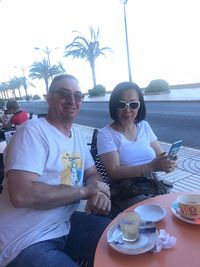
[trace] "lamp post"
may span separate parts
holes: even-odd
[[[26,99],[28,94],[27,92],[28,84],[27,83],[28,81],[25,75],[25,72],[26,68],[22,65],[21,67],[15,66],[13,67],[20,70],[21,73],[22,71],[23,76],[21,77],[22,85],[25,91]]]
[[[16,69],[20,70],[20,72],[22,72],[24,78],[25,74],[25,72],[26,68],[22,65],[21,67],[15,66],[13,67]]]
[[[47,56],[47,60],[49,65],[49,68],[51,68],[50,55],[50,54],[53,50],[58,49],[58,47],[50,49],[48,46],[44,49],[37,47],[34,48],[34,49],[43,51]]]
[[[50,54],[53,50],[58,49],[58,47],[50,49],[47,45],[47,47],[45,49],[37,47],[34,47],[34,49],[43,51],[47,56],[47,60],[50,72],[51,72],[51,65],[50,58]],[[50,75],[50,76],[52,80],[52,75]]]
[[[124,21],[125,33],[126,43],[127,59],[128,67],[129,81],[132,82],[132,76],[131,72],[130,57],[129,51],[128,36],[127,27],[126,12],[126,5],[128,1],[129,0],[121,0],[122,5],[123,3],[124,17]]]

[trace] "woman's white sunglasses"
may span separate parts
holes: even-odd
[[[133,110],[135,109],[139,109],[140,107],[140,102],[138,101],[127,102],[125,101],[119,101],[118,106],[118,108],[123,110],[127,108],[128,106],[128,108]]]

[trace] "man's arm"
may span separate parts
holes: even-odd
[[[51,185],[37,181],[38,175],[34,173],[25,171],[15,170],[11,170],[7,172],[8,188],[9,195],[12,203],[14,207],[19,208],[30,208],[42,210],[55,208],[64,205],[83,199],[89,200],[90,205],[90,209],[95,209],[101,212],[105,212],[107,213],[110,209],[110,202],[109,198],[110,196],[109,187],[104,183],[99,181],[101,178],[97,172],[95,166],[85,172],[86,178],[86,186],[79,188],[70,186],[62,185]]]
[[[86,211],[101,214],[106,214],[110,212],[111,208],[110,193],[110,189],[108,185],[104,182],[103,183],[102,178],[100,175],[97,171],[95,166],[93,166],[85,171],[84,175],[85,181],[86,186],[82,188],[86,193],[88,199],[87,204]]]
[[[79,188],[63,185],[50,185],[45,183],[39,182],[37,180],[38,175],[34,173],[25,171],[15,170],[11,170],[7,172],[8,188],[9,195],[12,203],[16,208],[26,208],[41,209],[39,210],[46,209],[50,209],[54,208],[74,202],[81,199],[86,199],[87,195],[81,188]]]

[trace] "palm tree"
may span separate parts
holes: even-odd
[[[29,73],[30,71],[29,77],[33,79],[44,79],[45,84],[46,88],[46,93],[48,94],[49,83],[49,79],[55,75],[62,73],[64,68],[62,70],[59,65],[54,65],[50,67],[47,59],[43,58],[41,62],[39,61],[35,61],[30,67]]]
[[[63,62],[58,62],[58,66],[60,69],[60,74],[65,74],[66,72],[66,71],[62,63]]]
[[[8,99],[8,94],[7,89],[8,91],[8,86],[6,82],[2,82],[1,84],[0,82],[0,87],[1,97],[5,99]]]
[[[28,81],[26,77],[27,76],[21,76],[23,77],[20,77],[21,82],[21,86],[23,86],[25,92],[25,96],[27,99],[28,91],[27,93],[28,83],[27,85]]]
[[[14,78],[10,79],[8,83],[9,83],[9,87],[12,91],[13,89],[13,93],[12,93],[14,98],[16,97],[15,93],[15,89],[18,89],[20,99],[22,96],[21,97],[21,92],[20,88],[22,85],[21,78],[14,76]]]
[[[99,44],[100,39],[100,35],[99,28],[96,33],[92,27],[90,27],[90,40],[87,40],[84,36],[80,35],[75,37],[73,41],[70,44],[65,47],[64,56],[65,57],[71,56],[74,58],[80,58],[84,59],[89,62],[92,72],[93,85],[96,86],[96,80],[95,65],[95,61],[100,55],[104,55],[105,57],[106,52],[112,52],[111,48],[107,47],[104,47],[100,48],[100,42]]]

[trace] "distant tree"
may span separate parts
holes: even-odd
[[[8,99],[8,86],[6,82],[2,82],[1,84],[0,82],[0,90],[2,98],[7,99]]]
[[[54,65],[50,67],[47,59],[43,58],[44,59],[40,62],[41,61],[36,61],[30,66],[29,73],[30,71],[29,77],[32,79],[44,79],[45,84],[46,88],[46,93],[48,93],[49,83],[49,79],[53,77],[55,75],[63,73],[63,68],[60,67],[60,65]]]
[[[145,90],[145,94],[159,93],[163,93],[166,92],[164,93],[170,92],[170,88],[168,82],[162,79],[154,79],[156,80],[152,80],[148,85]]]
[[[25,96],[29,95],[28,94],[27,92],[28,84],[28,79],[24,76],[22,76],[21,78],[20,76],[21,84],[23,87],[25,92]]]
[[[12,78],[7,82],[7,87],[8,85],[9,90],[11,90],[12,95],[12,99],[13,97],[15,100],[16,96],[15,91],[18,87],[18,83],[17,79],[14,78],[16,77]]]
[[[76,31],[74,32],[79,33],[70,44],[65,47],[64,56],[65,57],[71,56],[74,58],[80,58],[84,59],[89,62],[92,72],[93,85],[96,86],[96,78],[95,65],[95,61],[100,55],[104,55],[104,57],[107,52],[112,52],[111,48],[107,47],[104,47],[100,48],[100,42],[99,44],[100,39],[100,35],[99,28],[96,33],[92,27],[90,27],[90,40],[87,40],[87,38],[81,35],[79,32]]]
[[[89,96],[98,96],[105,95],[106,90],[105,86],[104,86],[100,84],[98,85],[97,85],[92,89],[88,90]]]
[[[22,85],[22,83],[21,78],[15,76],[9,80],[8,85],[11,90],[12,90],[12,94],[15,99],[16,97],[15,90],[18,89],[20,99],[22,97],[20,88]]]
[[[28,93],[25,97],[25,99],[27,102],[30,101],[31,97]]]
[[[65,74],[66,72],[66,71],[62,63],[63,62],[58,62],[58,66],[60,69],[60,74]]]
[[[33,95],[32,99],[34,100],[38,100],[42,98],[38,95],[36,94],[34,95]]]

